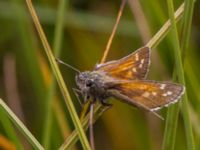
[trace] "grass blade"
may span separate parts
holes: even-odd
[[[194,2],[196,1],[192,0],[185,0],[185,8],[183,20],[182,33],[181,43],[184,43],[181,46],[182,51],[183,55],[183,60],[184,60],[186,49],[187,51],[190,35],[191,29],[192,19],[194,6]]]
[[[45,97],[44,93],[46,93],[46,87],[44,83],[44,79],[40,68],[38,59],[36,59],[38,55],[37,50],[36,52],[37,47],[35,44],[35,34],[26,34],[28,33],[32,33],[33,29],[29,20],[24,6],[20,7],[17,7],[24,2],[20,1],[22,0],[12,0],[10,5],[12,6],[11,12],[15,12],[16,18],[17,19],[15,23],[15,29],[17,32],[18,37],[19,41],[18,42],[20,47],[16,47],[15,49],[16,53],[16,60],[24,64],[25,69],[26,67],[27,74],[26,76],[31,79],[30,83],[32,86],[35,93],[34,101],[35,105],[37,108],[37,113],[39,114],[43,114],[44,106],[44,101]],[[37,121],[43,123],[43,115],[38,115],[37,117]],[[41,126],[38,126],[37,131],[39,134],[42,130]],[[37,137],[37,133],[35,136],[36,136],[39,141],[40,137]],[[24,17],[23,21],[19,18]],[[38,105],[36,104],[41,103]],[[20,59],[17,58],[19,57]]]
[[[169,31],[171,28],[171,24],[169,19],[162,27],[151,39],[147,44],[148,47],[153,48],[151,47],[156,47],[166,35]],[[175,21],[177,21],[182,17],[184,9],[184,2],[177,10],[174,15],[175,17]]]
[[[13,125],[9,119],[5,114],[1,108],[0,111],[0,120],[1,124],[5,130],[6,135],[13,143],[17,149],[22,149],[23,147],[17,135],[13,126]]]
[[[114,26],[111,34],[109,38],[108,42],[106,46],[106,50],[105,48],[104,53],[100,62],[100,63],[104,63],[108,54],[108,53],[110,49],[111,44],[113,39],[119,23],[123,10],[126,3],[126,0],[122,0],[122,1],[119,12],[118,13],[115,25]]]
[[[192,20],[194,5],[195,0],[185,0],[185,10],[183,20],[182,33],[181,44],[181,48],[183,52],[183,60],[184,62],[185,54],[186,50],[188,49],[188,45],[190,36]],[[188,102],[187,95],[185,94],[182,104],[182,112],[184,120],[186,136],[187,141],[187,145],[188,149],[194,150],[195,149],[194,140],[192,129],[189,113],[189,106]]]
[[[40,144],[31,133],[25,126],[12,111],[4,102],[1,98],[0,101],[0,106],[2,110],[6,113],[11,120],[19,129],[25,136],[33,147],[39,150],[44,150],[44,149]]]
[[[176,104],[169,108],[168,109],[166,122],[165,129],[164,138],[162,148],[164,150],[173,150],[174,148],[175,143],[177,126],[179,110],[179,106]],[[183,70],[177,70],[178,67],[181,67],[182,69],[182,62],[180,56],[180,47],[178,34],[176,24],[174,17],[174,11],[173,2],[170,0],[167,1],[168,5],[168,9],[169,15],[171,20],[172,28],[171,30],[173,35],[172,34],[173,39],[172,42],[174,49],[174,56],[177,57],[175,56],[179,57],[174,59],[177,59],[177,63],[175,65],[173,77],[175,81],[176,79],[176,75],[178,74],[182,76],[183,76]],[[182,83],[181,80],[180,82]]]
[[[70,135],[61,146],[59,149],[59,150],[70,149],[71,149],[71,148],[78,140],[78,134],[76,130],[74,130]],[[98,119],[105,110],[101,105],[97,105],[96,107],[95,105],[94,112],[94,117],[93,115],[94,119],[93,119],[94,121],[94,122]],[[82,122],[82,124],[85,130],[87,130],[89,126],[89,115],[90,114],[86,115]]]
[[[37,29],[43,45],[46,53],[50,62],[52,68],[59,85],[60,88],[64,98],[70,114],[73,122],[78,132],[80,140],[84,149],[90,149],[90,146],[88,141],[81,124],[77,114],[75,108],[73,104],[69,93],[62,77],[57,64],[53,55],[50,47],[47,40],[45,35],[39,22],[38,18],[34,9],[31,1],[30,0],[26,0],[27,4],[33,20],[35,24],[36,28]]]
[[[181,50],[179,42],[178,34],[176,24],[174,17],[174,8],[172,0],[168,0],[168,5],[169,15],[171,19],[172,25],[173,42],[175,59],[176,60],[175,65],[174,75],[174,79],[176,79],[175,73],[177,75],[179,82],[185,85],[185,80],[182,62],[181,54]],[[179,109],[176,105],[168,109],[167,120],[166,125],[164,138],[163,145],[163,150],[172,150],[174,149],[176,133],[178,119],[178,115]],[[183,116],[185,124],[186,135],[188,144],[187,142],[188,149],[194,149],[193,136],[192,130],[191,129],[191,125],[188,112],[189,111],[187,95],[187,92],[185,92],[184,96],[183,94],[182,108]],[[187,43],[181,43],[182,46],[186,44]]]
[[[51,127],[53,119],[51,118],[53,117],[52,114],[52,102],[55,92],[56,81],[54,77],[51,77],[52,81],[51,80],[51,84],[47,93],[47,97],[46,112],[45,110],[46,115],[44,123],[43,141],[43,142],[45,149],[49,149],[50,140],[51,134],[50,136],[51,131]],[[57,20],[55,28],[55,37],[53,45],[54,52],[56,57],[60,57],[59,56],[61,49],[61,44],[63,35],[64,19],[65,5],[66,7],[67,0],[60,0],[59,2],[57,16]]]

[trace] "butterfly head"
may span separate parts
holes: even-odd
[[[86,72],[82,72],[76,76],[76,83],[79,88],[82,92],[87,94],[91,93],[91,90],[95,90],[97,89],[99,85],[98,78],[99,77],[98,74],[96,74],[92,72],[88,71],[84,71]]]
[[[87,92],[90,88],[94,86],[94,80],[91,75],[91,72],[87,71],[86,72],[82,72],[76,76],[76,83],[80,90],[82,90],[82,91],[87,93]]]
[[[76,76],[76,83],[79,88],[82,92],[83,94],[94,98],[101,99],[107,97],[106,92],[106,91],[108,87],[106,83],[106,80],[105,75],[100,72],[92,71],[84,71],[86,72],[82,72]]]

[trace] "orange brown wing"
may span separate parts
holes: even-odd
[[[178,100],[184,92],[184,86],[178,84],[170,83],[166,83],[151,81],[147,81],[145,80],[137,81],[138,80],[127,83],[122,83],[118,84],[115,88],[115,90],[110,91],[111,95],[116,98],[120,99],[122,101],[135,106],[142,108],[146,110],[153,111],[157,110],[163,107],[163,106],[167,106],[170,104],[177,102]]]
[[[146,78],[146,77],[150,63],[150,48],[148,47],[143,47],[141,48],[129,55],[123,58],[118,60],[112,61],[102,64],[97,65],[95,69],[96,70],[104,71],[104,72],[113,77],[120,79],[125,79],[129,80],[138,79],[142,79]]]

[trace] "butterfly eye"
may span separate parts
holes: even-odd
[[[86,86],[89,87],[91,87],[93,84],[92,80],[87,80],[86,82]]]

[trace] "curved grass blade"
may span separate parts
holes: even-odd
[[[11,120],[19,129],[25,136],[26,138],[30,143],[33,147],[39,150],[44,150],[44,149],[36,139],[26,127],[18,118],[12,111],[4,102],[1,98],[0,101],[0,106],[2,110],[6,113]]]
[[[52,115],[52,110],[51,108],[53,99],[55,92],[56,81],[54,77],[51,77],[52,81],[48,91],[47,90],[46,112],[45,110],[46,115],[44,123],[43,142],[45,149],[49,149],[50,140],[51,136],[52,120],[53,122]],[[65,8],[67,1],[68,0],[60,0],[58,6],[57,19],[55,29],[55,33],[53,47],[54,52],[56,57],[60,57],[59,56],[61,49],[61,42],[63,37],[64,21],[64,16]]]
[[[74,130],[70,135],[60,147],[59,150],[70,149],[71,149],[71,148],[78,140],[78,134],[76,130]],[[102,113],[106,111],[106,107],[105,109],[102,105],[97,105],[96,107],[95,105],[93,119],[93,124],[102,114]],[[87,114],[84,119],[83,118],[82,124],[85,130],[87,130],[89,126],[89,120],[90,116],[89,115],[91,114]]]
[[[101,60],[100,63],[104,63],[107,57],[108,53],[110,49],[111,44],[115,34],[120,20],[124,7],[126,3],[126,0],[122,0],[122,1],[119,12],[118,13],[115,25],[114,26],[111,34],[109,38],[108,42],[106,46],[106,49],[105,49]]]
[[[5,128],[5,134],[8,138],[9,139],[12,141],[15,146],[16,149],[23,149],[23,147],[15,131],[15,129],[13,125],[9,119],[5,114],[1,108],[0,110],[0,119],[1,125],[3,128],[4,130]]]
[[[69,93],[62,77],[59,69],[54,56],[53,56],[52,52],[45,35],[40,24],[39,20],[37,16],[34,8],[32,4],[31,0],[26,0],[27,4],[28,7],[34,23],[39,35],[41,40],[44,47],[44,49],[47,55],[56,78],[59,85],[61,91],[65,100],[65,102],[67,106],[73,122],[78,132],[80,140],[84,149],[91,149],[88,141],[81,124],[77,114],[75,108],[73,104]]]
[[[172,28],[174,49],[175,61],[176,59],[174,73],[174,78],[175,80],[177,75],[179,82],[185,85],[185,80],[182,62],[181,53],[181,49],[180,47],[187,47],[188,41],[186,41],[190,38],[186,37],[181,36],[186,40],[181,40],[186,42],[181,42],[181,46],[180,46],[179,42],[178,33],[174,17],[173,12],[174,14],[174,8],[172,0],[168,0],[168,5],[169,15],[171,19],[172,24]],[[174,106],[168,109],[167,119],[165,131],[163,146],[163,150],[168,150],[168,149],[172,150],[174,149],[176,133],[178,118],[178,114],[179,110],[178,106]],[[185,124],[185,127],[187,142],[188,149],[194,150],[194,142],[192,130],[189,115],[189,107],[188,105],[187,90],[183,96],[182,107],[182,111]],[[189,36],[189,34],[185,33],[182,34],[185,36]],[[192,28],[189,28],[186,30],[190,30]],[[186,11],[185,13],[184,11],[184,17],[185,15]],[[190,13],[188,14],[192,15],[192,13]],[[186,25],[187,23],[188,25],[188,20],[187,21]],[[191,17],[189,20],[191,21]],[[191,22],[189,23],[190,25],[191,23]],[[190,32],[188,31],[187,31],[188,33]]]
[[[162,148],[164,150],[170,149],[168,150],[173,150],[175,145],[176,134],[178,118],[179,110],[179,106],[177,105],[171,106],[173,107],[168,108],[167,116],[165,128],[164,138]],[[180,80],[180,76],[184,76],[185,75],[181,74],[183,70],[178,69],[176,68],[181,67],[182,69],[182,64],[180,54],[180,45],[179,40],[178,33],[173,13],[174,14],[173,2],[170,0],[167,1],[168,5],[168,10],[171,21],[172,27],[171,31],[172,31],[173,42],[174,52],[174,56],[177,57],[178,61],[176,61],[173,75],[173,79],[176,80],[177,74],[179,77],[178,77],[180,82],[185,82],[183,84],[186,82]]]
[[[161,28],[150,40],[147,44],[146,46],[147,46],[151,48],[156,47],[163,39],[167,34],[171,28],[172,27],[169,19]],[[175,17],[175,21],[179,21],[183,14],[184,10],[184,3],[182,3],[175,13],[174,15]]]

